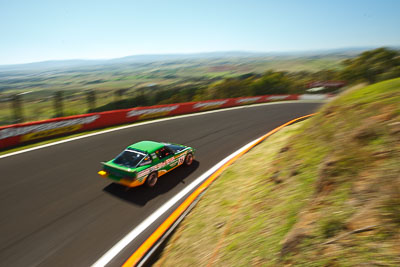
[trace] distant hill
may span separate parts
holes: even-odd
[[[158,54],[134,55],[120,58],[101,60],[84,60],[80,59],[64,60],[53,60],[40,62],[36,62],[24,64],[0,65],[0,71],[17,71],[58,69],[103,65],[130,63],[146,63],[162,61],[168,61],[192,59],[201,59],[246,58],[271,57],[299,57],[325,55],[334,55],[353,56],[372,48],[370,47],[359,47],[355,48],[345,48],[325,50],[282,52],[254,52],[236,51],[216,52],[181,54]]]

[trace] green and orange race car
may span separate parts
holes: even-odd
[[[179,166],[183,164],[187,165],[191,165],[194,159],[194,150],[192,147],[176,144],[165,143],[149,141],[142,141],[129,146],[115,158],[107,162],[102,162],[104,168],[97,173],[103,177],[108,178],[119,184],[129,187],[136,187],[145,184],[150,187],[154,187],[158,178]]]

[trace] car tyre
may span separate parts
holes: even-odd
[[[185,165],[190,166],[192,164],[193,160],[193,155],[190,153],[188,153],[185,159]]]
[[[149,187],[154,187],[156,185],[158,178],[158,176],[156,172],[152,172],[148,177],[146,181],[146,185]]]

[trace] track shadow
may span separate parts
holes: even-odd
[[[113,183],[104,188],[103,191],[110,194],[115,197],[119,198],[136,205],[143,206],[149,201],[154,198],[169,191],[173,188],[180,183],[185,183],[185,179],[199,167],[199,161],[195,161],[189,166],[185,166],[179,167],[172,171],[159,178],[157,183],[154,188],[149,188],[145,186],[145,185],[133,188],[128,188],[119,184]]]

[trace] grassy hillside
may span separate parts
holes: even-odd
[[[361,266],[400,266],[400,78],[349,91],[327,105],[314,117],[306,121],[286,128],[259,145],[235,163],[215,182],[195,208],[181,224],[167,245],[155,266]]]

